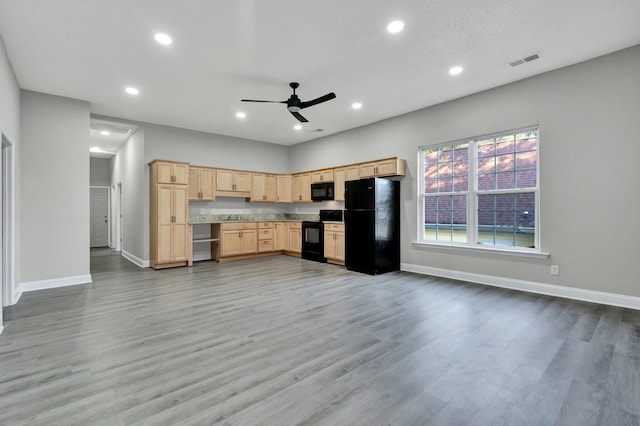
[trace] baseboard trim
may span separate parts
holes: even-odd
[[[150,267],[150,261],[148,260],[144,260],[122,249],[121,254],[122,256],[133,263],[142,268],[146,268]]]
[[[20,299],[22,295],[23,291],[20,285],[18,285],[13,294],[13,299],[11,304],[13,305],[17,304]]]
[[[52,279],[24,282],[20,283],[17,294],[17,300],[21,297],[22,293],[27,292],[55,288],[84,284],[90,284],[92,281],[91,274],[86,275],[82,275],[65,277]]]
[[[203,254],[197,254],[193,255],[193,259],[191,259],[195,262],[196,261],[200,261],[211,260],[212,258],[210,254],[206,254],[202,253]]]
[[[401,263],[401,270],[404,271],[453,279],[491,286],[523,291],[570,299],[640,310],[640,297],[629,296],[612,293],[534,282],[472,273],[405,263]]]

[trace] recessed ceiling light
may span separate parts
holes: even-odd
[[[139,94],[139,90],[136,88],[132,87],[128,87],[124,90],[129,94],[133,95],[137,95]]]
[[[91,147],[90,150],[90,152],[97,153],[107,153],[107,152],[98,147]]]
[[[110,132],[105,130],[103,130],[99,133],[101,133],[101,135],[106,136],[110,135]]]
[[[455,66],[451,68],[450,67],[449,74],[452,75],[456,75],[460,74],[463,70],[463,67],[459,66]]]
[[[352,105],[353,110],[354,109],[358,109],[362,108],[362,103],[358,102],[354,102]]]
[[[242,112],[237,112],[236,115],[237,118],[242,119],[246,118],[246,113]]]
[[[388,32],[393,34],[398,33],[402,31],[404,27],[404,23],[401,21],[397,20],[388,24],[387,29]]]
[[[296,130],[300,130],[302,129],[302,125],[298,124],[296,124],[295,126],[294,124],[294,129]]]
[[[165,45],[169,45],[172,43],[172,39],[169,35],[162,33],[156,33],[154,37],[156,41],[160,44]]]

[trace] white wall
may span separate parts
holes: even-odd
[[[104,158],[90,157],[90,186],[109,186],[111,183],[111,159]]]
[[[15,242],[13,263],[11,267],[13,271],[13,282],[8,282],[9,289],[7,297],[2,296],[0,306],[0,329],[2,329],[3,319],[1,306],[13,304],[20,278],[20,250],[20,209],[19,205],[20,199],[20,180],[19,176],[20,166],[20,91],[18,83],[8,57],[2,38],[0,38],[0,138],[3,133],[12,145],[13,156],[14,190],[14,236]]]
[[[145,139],[145,129],[140,128],[118,149],[112,164],[112,188],[116,188],[118,184],[122,183],[123,199],[123,241],[122,250],[124,255],[140,264],[149,259],[148,254],[148,249],[145,251],[145,231],[149,225],[148,213],[146,217],[144,211],[148,212],[148,195],[145,199],[145,193],[148,193],[149,182],[145,178],[146,163],[144,161]],[[113,234],[113,241],[118,237]],[[113,226],[114,233],[117,227]],[[148,248],[148,240],[146,246]]]
[[[57,280],[58,284],[64,284],[65,280],[74,281],[89,279],[89,193],[87,189],[89,180],[89,106],[87,102],[23,90],[21,96],[21,242],[21,285],[28,289],[38,288],[42,281]]]
[[[338,157],[342,164],[396,155],[407,160],[408,174],[402,181],[401,261],[407,264],[430,267],[635,296],[640,296],[637,269],[640,199],[637,183],[640,179],[640,140],[636,123],[640,114],[640,45],[632,48],[477,94],[311,142],[293,146],[290,152],[293,169],[305,170],[334,166]],[[540,124],[540,146],[541,242],[542,250],[551,253],[551,260],[535,260],[501,256],[496,254],[460,253],[434,248],[414,248],[411,243],[417,240],[417,150],[419,146],[533,125]],[[551,277],[548,266],[552,263],[560,265],[560,277]]]

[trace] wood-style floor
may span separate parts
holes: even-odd
[[[373,277],[347,271],[343,268],[282,256],[231,263],[201,262],[192,267],[157,271],[137,267],[110,252],[94,251],[92,258],[93,284],[23,294],[18,305],[5,309],[5,331],[0,337],[0,425],[190,425],[227,424],[250,425],[638,425],[640,420],[640,312],[400,272]]]

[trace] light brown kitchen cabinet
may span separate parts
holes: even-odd
[[[252,173],[251,176],[252,181],[251,184],[251,193],[250,202],[277,202],[277,182],[276,175],[260,173]]]
[[[210,201],[214,200],[215,176],[215,169],[210,168],[189,166],[189,199],[195,201]]]
[[[334,201],[344,201],[346,173],[346,168],[335,168],[334,171]]]
[[[249,198],[251,194],[251,173],[246,171],[231,170],[223,169],[216,169],[216,196],[225,196]]]
[[[274,230],[273,234],[274,250],[277,251],[284,251],[286,246],[285,241],[285,236],[288,236],[288,227],[287,223],[283,222],[276,222],[273,224]]]
[[[357,164],[353,165],[345,166],[345,181],[359,180],[360,179],[359,170],[359,166],[360,165]]]
[[[299,173],[293,175],[292,180],[292,202],[311,202],[311,173]]]
[[[151,164],[155,164],[155,183],[163,183],[187,185],[189,176],[189,167],[188,163],[174,162],[159,160],[154,160]]]
[[[336,224],[324,223],[324,255],[327,259],[327,262],[344,265],[345,259],[345,237],[344,224]]]
[[[292,179],[291,175],[277,175],[277,202],[283,202],[290,203],[292,200]]]
[[[289,252],[297,254],[301,254],[302,244],[302,229],[301,222],[289,222],[289,231],[288,246],[285,250]]]
[[[334,170],[332,169],[326,169],[324,170],[319,170],[311,172],[311,183],[315,183],[332,182],[334,181]]]
[[[224,257],[251,254],[257,253],[257,230],[256,223],[225,223],[221,225],[220,240],[220,249],[219,256]]]
[[[270,252],[274,251],[274,224],[271,222],[259,222],[258,225],[258,252],[261,253],[266,252]]]
[[[406,175],[406,164],[405,160],[395,158],[391,158],[365,163],[361,163],[359,166],[359,178],[375,177],[402,176]]]
[[[191,246],[191,226],[189,222],[188,186],[184,184],[158,184],[159,165],[166,172],[166,162],[152,161],[150,167],[150,266],[155,269],[179,266],[192,265]],[[188,175],[188,165],[186,171]]]

